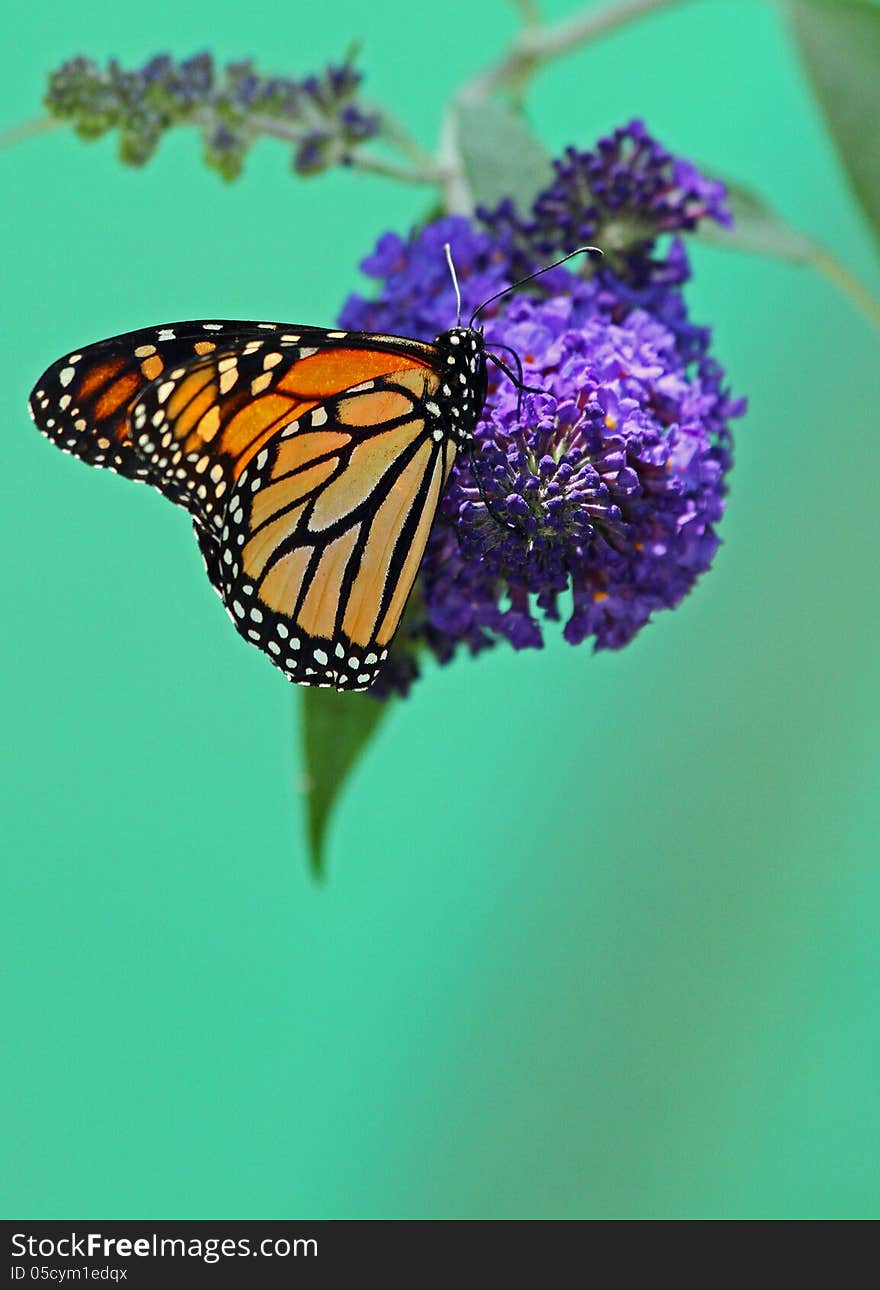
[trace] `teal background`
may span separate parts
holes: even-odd
[[[111,140],[87,148],[62,131],[2,153],[3,692],[4,1012],[2,1214],[25,1217],[876,1217],[880,1211],[878,770],[877,335],[826,283],[805,270],[698,247],[690,300],[751,410],[737,430],[737,465],[717,564],[688,602],[619,654],[595,657],[555,641],[544,653],[495,656],[434,671],[396,711],[356,772],[332,830],[329,881],[320,889],[307,878],[297,736],[286,683],[231,631],[204,576],[186,520],[158,497],[55,453],[31,428],[24,405],[32,381],[57,354],[108,334],[174,318],[218,315],[330,323],[374,238],[421,215],[426,194],[350,173],[297,183],[280,144],[259,145],[240,184],[228,188],[197,163],[197,139],[181,131],[142,173],[119,167]],[[709,0],[642,22],[546,71],[535,85],[532,120],[550,146],[581,142],[638,113],[669,146],[752,184],[880,290],[876,260],[773,6]],[[515,19],[502,1],[446,0],[440,5],[153,0],[149,6],[37,2],[8,14],[0,125],[34,116],[47,69],[76,51],[137,62],[159,49],[255,57],[268,69],[308,71],[362,35],[370,88],[431,144],[446,94],[498,52]]]

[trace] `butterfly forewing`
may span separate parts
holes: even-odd
[[[205,526],[221,528],[230,491],[250,460],[283,429],[341,390],[408,365],[413,361],[395,352],[329,344],[309,344],[316,334],[280,329],[243,338],[236,349],[219,346],[216,352],[195,362],[168,368],[163,378],[153,382],[133,404],[130,414],[134,452],[150,466],[150,478],[171,500],[188,508]]]
[[[74,351],[49,367],[32,390],[29,405],[34,424],[57,446],[91,464],[114,470],[132,479],[154,482],[150,464],[135,452],[132,442],[130,412],[137,399],[172,370],[199,363],[222,344],[240,345],[241,327],[256,332],[260,324],[214,323],[196,321],[141,329]]]

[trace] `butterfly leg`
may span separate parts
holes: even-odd
[[[528,536],[527,531],[522,525],[501,515],[490,500],[484,488],[477,462],[472,439],[466,449],[469,467],[476,483],[481,499],[489,515],[495,523],[501,527],[525,537]]]

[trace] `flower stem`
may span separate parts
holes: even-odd
[[[406,132],[397,122],[383,111],[381,137],[416,164],[410,167],[373,155],[362,148],[351,151],[347,162],[354,168],[388,177],[407,184],[427,184],[440,186],[445,180],[444,170]],[[0,149],[12,146],[68,125],[66,121],[50,116],[43,116],[0,132]],[[302,128],[277,118],[267,116],[253,119],[259,133],[293,143],[301,142]],[[214,114],[207,110],[194,113],[191,123],[207,129],[216,123]]]
[[[43,116],[10,128],[0,133],[0,149],[12,146],[60,127],[64,123],[50,116]]]
[[[361,150],[353,150],[347,157],[348,164],[358,169],[397,180],[397,181],[413,185],[439,185],[444,181],[445,175],[441,168],[433,164],[419,168],[408,167]]]
[[[581,45],[608,34],[617,28],[652,11],[672,7],[686,2],[686,0],[618,0],[613,4],[598,10],[591,6],[582,12],[550,26],[524,31],[520,41],[526,53],[543,61],[559,56]]]
[[[511,0],[513,7],[517,9],[526,23],[534,25],[539,24],[541,20],[539,6],[536,0]]]
[[[443,170],[418,149],[419,165],[408,166],[371,154],[363,148],[351,149],[346,159],[348,164],[357,169],[391,178],[409,184],[421,184],[440,185],[444,180]],[[304,130],[302,126],[271,116],[253,116],[249,122],[258,134],[295,144],[301,142]],[[203,127],[210,128],[214,120],[213,112],[202,110],[194,116],[193,122]],[[419,145],[410,142],[407,152],[412,156]],[[385,137],[401,143],[400,137],[394,133],[389,133]]]
[[[460,92],[470,100],[487,96],[496,90],[510,85],[521,86],[523,80],[540,66],[610,33],[622,26],[652,12],[682,4],[689,0],[617,0],[617,2],[597,10],[592,6],[566,19],[545,26],[530,20],[513,42],[506,55],[496,64],[470,81]]]
[[[395,147],[422,168],[434,166],[434,159],[409,133],[399,120],[385,109],[368,104],[368,109],[378,112],[381,123],[379,136]]]
[[[610,33],[629,22],[656,11],[685,3],[689,0],[619,0],[598,10],[592,6],[564,20],[548,25],[542,24],[536,6],[526,0],[514,0],[523,17],[524,25],[501,60],[461,85],[448,106],[441,129],[439,155],[440,169],[444,175],[444,197],[448,211],[467,214],[474,205],[463,173],[457,135],[457,116],[460,106],[478,103],[501,89],[509,90],[516,106],[521,106],[528,80],[540,66]]]

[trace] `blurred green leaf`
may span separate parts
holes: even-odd
[[[788,224],[765,204],[762,198],[751,189],[722,177],[727,189],[728,200],[735,222],[730,230],[708,221],[701,223],[698,234],[700,239],[733,249],[801,263],[809,263],[814,260],[820,248],[814,241]]]
[[[322,878],[324,870],[324,847],[330,816],[335,802],[357,760],[375,733],[390,705],[390,700],[381,701],[361,693],[340,693],[335,690],[309,687],[303,691],[302,718],[308,802],[307,812],[310,864],[314,877]]]
[[[476,205],[495,206],[506,196],[513,198],[520,210],[528,211],[535,197],[552,180],[553,168],[548,154],[514,111],[493,99],[477,103],[463,103],[457,107],[457,136],[466,182]]]
[[[790,225],[778,215],[752,190],[725,178],[729,203],[734,219],[733,229],[726,229],[704,221],[696,236],[701,240],[730,249],[776,258],[811,267],[824,275],[847,297],[874,326],[880,329],[880,303],[824,246]]]
[[[853,190],[871,224],[875,236],[880,240],[880,6],[867,0],[787,0],[789,24],[805,68]]]

